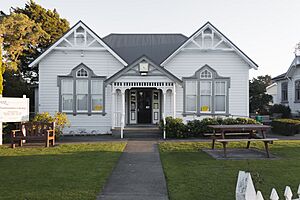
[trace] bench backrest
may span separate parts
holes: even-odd
[[[21,124],[21,128],[23,135],[30,136],[45,136],[43,135],[47,134],[47,130],[54,130],[55,128],[55,123],[36,122],[26,122]]]

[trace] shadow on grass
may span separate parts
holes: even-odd
[[[0,191],[0,195],[1,199],[95,199],[98,193],[99,193],[121,154],[122,147],[112,147],[112,152],[107,148],[93,145],[94,147],[87,145],[83,146],[84,148],[80,151],[80,145],[66,145],[66,147],[44,148],[22,148],[12,149],[0,148],[0,180],[1,184]],[[8,153],[2,153],[8,150]]]

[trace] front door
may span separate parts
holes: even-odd
[[[138,90],[137,93],[137,107],[138,107],[137,111],[137,115],[138,123],[145,124],[152,123],[152,102],[152,90]]]

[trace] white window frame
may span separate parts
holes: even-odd
[[[193,95],[189,95],[185,94],[185,102],[186,112],[195,113],[197,113],[198,101],[198,81],[196,80],[191,80],[193,79],[189,80],[186,81],[185,85],[185,89],[186,91],[187,84],[186,84],[187,82],[191,82],[195,83],[195,95],[196,99],[195,106],[195,110],[191,111],[188,110],[187,107],[188,109],[187,102],[187,97],[190,96],[195,96]]]
[[[73,96],[74,88],[73,79],[71,78],[64,78],[66,79],[62,79],[61,84],[61,89],[62,91],[63,86],[64,88],[63,83],[65,80],[70,80],[72,83],[72,92],[70,93],[64,93],[61,91],[61,106],[62,112],[73,112],[73,108],[74,100]],[[66,110],[62,109],[64,108],[64,103],[63,98],[65,95],[70,96],[71,96],[72,99],[72,103],[71,110]]]
[[[216,97],[214,103],[215,104],[214,106],[214,110],[216,114],[222,114],[227,112],[227,81],[216,80],[215,83],[215,92],[214,96],[217,97],[215,96],[224,96],[225,98],[225,103],[224,101],[225,105],[225,110],[223,111],[216,111]],[[225,88],[224,88],[225,90],[224,95],[220,95],[216,94],[217,86],[218,81],[220,83],[225,83]]]
[[[92,79],[91,82],[91,92],[90,96],[91,96],[90,100],[91,110],[92,113],[99,113],[103,112],[104,106],[104,95],[103,95],[105,91],[104,92],[103,86],[104,88],[104,80],[98,79]],[[101,96],[102,100],[102,110],[93,110],[93,106],[92,102],[93,100],[93,96]],[[101,81],[102,83],[102,87],[101,94],[94,94],[93,91],[93,81]]]
[[[198,108],[200,113],[212,113],[213,107],[212,102],[213,94],[212,87],[213,81],[209,80],[204,80],[206,81],[201,80],[200,83],[199,91],[200,107]],[[210,98],[210,104],[209,111],[201,111],[202,107],[201,106],[201,96],[209,96]],[[202,82],[206,82],[210,83],[210,95],[202,95],[201,93],[201,89],[203,86],[202,87]]]

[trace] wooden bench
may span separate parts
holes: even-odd
[[[259,139],[217,139],[214,141],[219,142],[223,144],[224,155],[225,159],[227,157],[226,146],[229,142],[247,142],[247,147],[245,148],[250,148],[250,143],[252,142],[259,141],[264,142],[266,153],[266,154],[268,158],[270,157],[269,152],[268,144],[273,144],[273,141],[279,140],[276,138],[263,138]]]
[[[23,140],[28,141],[40,141],[45,142],[45,147],[49,147],[50,142],[53,147],[55,144],[55,122],[51,123],[35,122],[24,122],[26,123],[21,123],[20,130],[12,130],[11,135],[11,147],[15,149],[15,143],[18,143],[20,147],[23,144]]]

